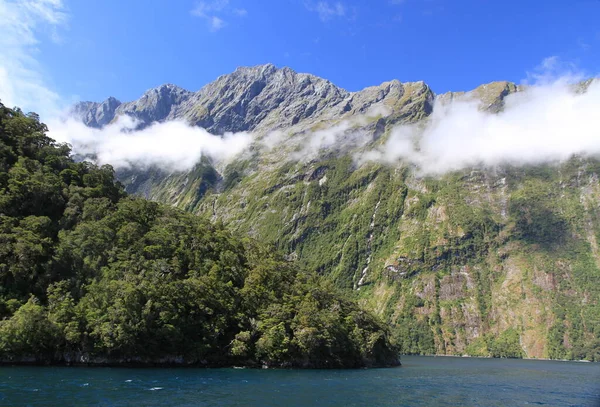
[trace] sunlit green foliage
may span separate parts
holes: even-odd
[[[234,237],[223,226],[157,203],[126,196],[109,166],[97,167],[88,163],[76,163],[68,158],[69,148],[55,143],[44,135],[45,128],[35,115],[26,115],[0,105],[0,318],[0,357],[4,360],[25,360],[30,357],[39,362],[58,362],[73,359],[70,355],[83,355],[90,360],[113,362],[166,363],[175,361],[205,365],[254,365],[320,367],[354,367],[397,363],[397,352],[388,339],[387,331],[379,320],[339,293],[333,285],[315,274],[305,272],[254,241]]]

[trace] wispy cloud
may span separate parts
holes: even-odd
[[[343,17],[347,15],[347,7],[341,2],[317,1],[319,2],[310,1],[306,1],[305,6],[309,11],[314,12],[318,14],[321,21],[325,22],[334,18],[339,17]]]
[[[248,13],[246,9],[240,8],[235,8],[234,7],[233,12],[236,16],[243,17],[245,17],[247,14]]]
[[[220,12],[224,10],[229,4],[229,0],[216,0],[212,1],[201,1],[197,2],[191,12],[194,15],[200,17],[209,17],[211,14]]]
[[[209,20],[210,22],[210,29],[213,31],[217,31],[224,27],[226,24],[224,20],[216,16],[212,16]]]
[[[523,80],[524,84],[546,85],[559,82],[562,83],[571,83],[583,80],[586,77],[591,76],[579,69],[574,63],[565,61],[556,56],[549,56],[551,57],[544,58],[541,63],[532,70],[526,73],[527,77]]]
[[[385,117],[392,113],[390,109],[382,104],[374,104],[364,113],[340,121],[328,127],[308,133],[295,133],[282,130],[276,130],[259,139],[259,146],[269,151],[276,149],[288,150],[287,159],[294,161],[300,161],[305,162],[316,159],[322,154],[341,151],[346,151],[356,148],[363,147],[372,141],[372,135],[363,128],[369,123],[372,123],[375,118]]]
[[[200,18],[206,21],[210,30],[214,32],[218,31],[225,27],[227,23],[224,18],[225,15],[234,15],[238,17],[243,17],[247,15],[247,10],[242,8],[231,8],[229,0],[214,0],[212,1],[201,1],[197,2],[191,12],[192,15]]]
[[[61,0],[0,0],[0,98],[5,105],[12,106],[18,105],[27,110],[35,111],[42,115],[49,115],[56,114],[59,109],[60,101],[59,95],[51,89],[45,80],[40,66],[36,58],[40,36],[46,36],[55,42],[60,42],[61,38],[58,30],[65,26],[68,18]]]
[[[582,38],[578,38],[577,41],[577,45],[580,49],[584,51],[588,51],[591,47],[590,43],[586,41]]]

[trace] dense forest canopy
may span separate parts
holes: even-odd
[[[58,144],[46,136],[47,127],[36,116],[0,105],[0,357],[3,362],[161,363],[166,364],[299,366],[306,367],[350,367],[397,364],[397,349],[389,342],[387,330],[378,319],[341,294],[330,282],[278,257],[257,242],[232,236],[223,226],[161,204],[127,196],[110,166],[98,167],[88,162],[73,162],[68,145]]]

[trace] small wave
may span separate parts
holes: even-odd
[[[131,381],[133,380],[129,379],[124,381],[127,383],[133,382]]]
[[[148,390],[153,391],[161,390],[164,388],[162,387],[153,387]]]
[[[83,387],[89,386],[89,383],[85,383],[80,386]]]

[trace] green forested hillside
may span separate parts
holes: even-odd
[[[299,366],[308,367],[355,367],[369,365],[392,365],[397,363],[396,349],[389,342],[387,330],[378,319],[341,295],[331,283],[315,274],[301,271],[296,264],[280,259],[269,249],[251,240],[235,237],[222,226],[165,205],[126,196],[109,166],[97,167],[86,162],[75,163],[70,159],[68,146],[56,144],[45,135],[46,127],[32,114],[27,115],[0,105],[0,319],[0,360],[4,362],[125,363],[161,363],[166,364]]]
[[[353,289],[367,306],[379,313],[388,323],[404,353],[445,354],[600,360],[600,259],[598,244],[600,237],[600,189],[598,160],[575,157],[565,163],[454,172],[438,177],[420,177],[407,165],[395,168],[379,164],[356,165],[350,156],[328,158],[314,163],[292,163],[282,169],[250,173],[233,187],[220,193],[207,194],[197,207],[197,211],[211,214],[239,231],[273,243],[300,262],[329,276],[338,286]]]

